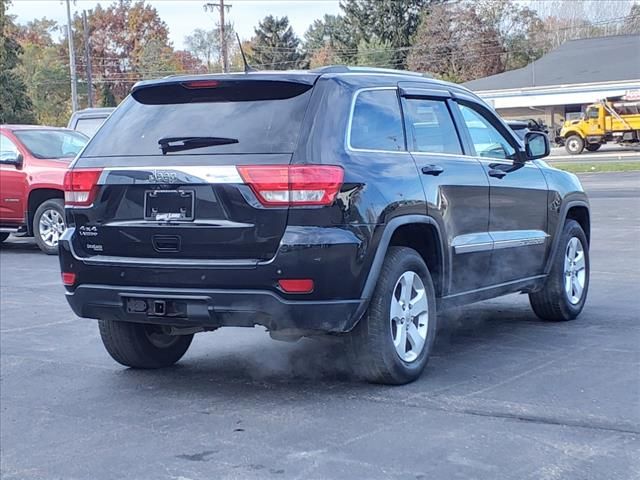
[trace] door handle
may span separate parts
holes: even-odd
[[[422,169],[421,170],[423,174],[437,176],[444,172],[444,168],[438,165],[429,165],[422,167]]]
[[[498,169],[491,169],[488,171],[488,175],[492,177],[498,178],[500,179],[506,176],[506,172],[503,171]]]

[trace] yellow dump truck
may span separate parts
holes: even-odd
[[[567,152],[571,154],[580,154],[583,150],[592,151],[598,150],[603,143],[612,142],[623,144],[631,144],[640,142],[640,101],[624,101],[614,102],[603,100],[598,103],[589,105],[580,119],[576,120],[566,121],[563,125],[559,136],[563,139]]]

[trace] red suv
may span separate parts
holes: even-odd
[[[34,237],[41,250],[48,254],[56,254],[58,249],[58,241],[65,228],[63,181],[66,170],[70,162],[83,148],[89,139],[85,135],[68,129],[41,126],[19,125],[1,125],[0,130],[0,241],[5,241],[11,232]]]

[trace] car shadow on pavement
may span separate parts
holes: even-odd
[[[38,246],[32,238],[11,238],[6,241],[0,243],[0,251],[10,251],[16,253],[31,253],[38,252],[39,250]]]
[[[354,375],[344,342],[337,340],[303,339],[293,344],[266,340],[256,345],[240,347],[236,352],[217,352],[189,354],[176,366],[163,370],[142,370],[124,369],[114,380],[117,384],[114,388],[138,388],[142,385],[171,394],[204,396],[225,394],[263,395],[266,390],[296,395],[362,391],[387,391],[396,387],[369,385]],[[439,390],[466,380],[473,381],[480,367],[469,363],[471,357],[486,356],[485,352],[502,351],[502,355],[518,357],[518,347],[503,345],[505,341],[526,343],[530,351],[536,351],[525,331],[548,325],[538,320],[530,309],[521,305],[500,305],[499,311],[493,306],[480,304],[449,312],[441,316],[438,334],[430,362],[421,378],[409,386],[402,387],[409,392]],[[552,328],[536,336],[540,345],[546,344],[545,338],[557,335]],[[523,360],[515,357],[513,363]]]

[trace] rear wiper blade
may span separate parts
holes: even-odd
[[[239,143],[238,139],[223,137],[188,137],[169,137],[161,138],[158,142],[163,154],[170,152],[182,151],[210,146],[223,145]]]

